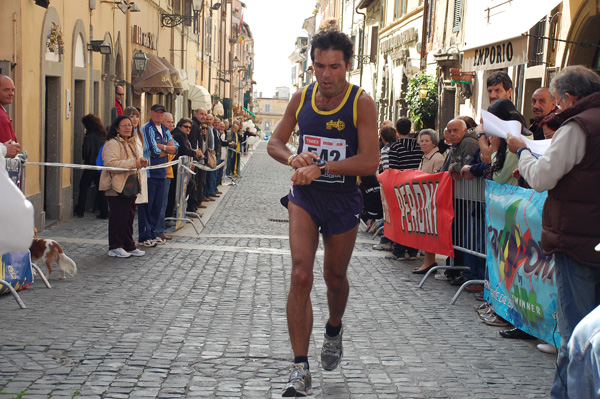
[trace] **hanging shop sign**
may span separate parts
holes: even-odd
[[[418,41],[418,32],[417,28],[412,27],[386,38],[381,40],[380,47],[381,52],[389,56],[391,60],[406,58],[409,56],[408,46]]]
[[[527,62],[527,38],[523,36],[496,43],[471,49],[464,52],[462,67],[471,71],[496,69],[523,64]]]
[[[158,50],[158,35],[150,32],[144,32],[140,26],[134,25],[132,28],[132,43],[141,45],[147,48],[154,50]]]

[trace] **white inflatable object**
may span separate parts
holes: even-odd
[[[247,144],[250,146],[254,145],[256,143],[257,139],[256,137],[252,136],[251,136],[247,138]]]
[[[0,255],[9,252],[23,252],[28,250],[32,243],[34,231],[34,207],[25,197],[19,189],[10,179],[6,167],[6,161],[0,150],[0,193],[2,193],[2,203],[0,209]]]

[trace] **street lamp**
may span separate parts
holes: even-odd
[[[142,76],[141,75],[146,69],[148,58],[145,53],[140,50],[136,51],[133,56],[134,64],[134,68],[138,74],[138,76]]]
[[[99,52],[102,54],[111,54],[111,44],[103,40],[91,40],[89,45],[88,46],[88,50],[90,51]]]

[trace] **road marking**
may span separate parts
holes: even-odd
[[[284,255],[290,256],[290,249],[282,249],[251,247],[228,246],[205,244],[195,244],[179,243],[171,241],[164,245],[157,246],[156,249],[170,249],[193,250],[224,252],[246,253],[259,254]],[[223,234],[209,234],[205,235],[201,235],[197,238],[242,238],[271,239],[288,240],[289,236],[261,235],[251,235],[235,234],[231,235]],[[65,243],[107,246],[107,241],[103,239],[91,239],[68,237],[53,237],[52,239],[60,243]],[[383,258],[389,253],[385,251],[370,252],[372,251],[353,251],[353,257],[362,257]],[[358,239],[357,243],[373,243],[372,240]],[[323,250],[317,250],[317,256],[323,256]]]

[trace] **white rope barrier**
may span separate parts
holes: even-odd
[[[124,168],[101,166],[64,163],[40,162],[34,162],[26,161],[25,164],[28,165],[49,166],[52,167],[63,167],[75,169],[93,170],[122,171],[134,171],[138,169],[134,168],[130,169],[128,168]],[[151,170],[165,168],[178,164],[180,162],[177,160],[169,162],[163,164],[150,166],[139,169],[142,170]]]

